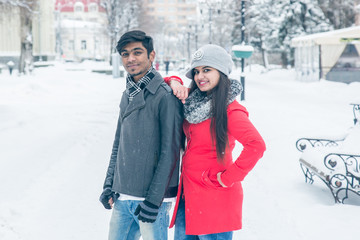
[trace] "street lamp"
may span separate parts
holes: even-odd
[[[187,19],[188,25],[187,32],[189,41],[190,37],[194,37],[195,39],[195,50],[199,49],[198,48],[198,40],[199,32],[203,31],[203,25],[201,24],[199,24],[198,18],[192,19],[194,18],[189,18]],[[188,51],[190,48],[190,44],[188,44]]]
[[[222,1],[223,0],[211,0],[213,1],[205,0],[199,0],[199,3],[202,5],[206,4],[206,5],[208,9],[209,17],[209,42],[211,45],[212,41],[212,12],[215,11],[218,13],[220,13],[219,7]],[[202,9],[200,9],[200,13],[202,14]]]
[[[242,86],[243,90],[241,94],[241,100],[245,100],[245,76],[244,72],[245,62],[245,58],[249,58],[252,54],[254,50],[254,48],[253,47],[249,45],[245,45],[245,0],[242,0],[241,3],[241,44],[239,45],[234,45],[232,48],[232,53],[233,51],[235,57],[241,59],[241,74],[240,79]]]
[[[198,29],[199,25],[197,20],[195,20],[189,19],[189,26],[188,24],[190,32],[195,31],[191,34],[195,37],[195,50],[199,49],[198,48],[198,37],[199,27]],[[193,29],[194,27],[194,31]],[[192,23],[193,22],[195,23]]]

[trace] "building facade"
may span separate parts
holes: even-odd
[[[197,12],[197,5],[196,1],[192,0],[145,0],[144,3],[146,12],[148,16],[157,22],[171,27],[174,32],[178,32],[182,30],[182,28],[187,27],[189,23],[189,16],[196,16]]]
[[[53,6],[54,2],[51,0],[38,0],[38,7],[32,18],[32,35],[29,40],[32,42],[33,51],[32,53],[35,60],[50,60],[55,58],[55,40]],[[19,7],[8,5],[1,9],[0,24],[0,47],[0,63],[5,64],[10,60],[14,62],[17,68],[21,52],[21,15]]]
[[[160,63],[160,65],[164,66],[163,62],[170,61],[172,65],[181,66],[185,61],[185,57],[189,47],[189,28],[192,24],[192,20],[196,19],[198,14],[198,7],[197,1],[193,0],[143,0],[143,10],[145,14],[148,26],[145,24],[143,28],[154,37],[155,48],[157,51],[157,57],[156,61]]]
[[[105,10],[100,5],[100,0],[56,0],[55,4],[56,20],[56,50],[59,58],[68,61],[81,61],[86,59],[105,60],[109,60],[110,46],[110,42],[107,31],[107,20]]]

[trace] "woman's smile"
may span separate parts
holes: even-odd
[[[195,68],[194,69],[194,79],[200,91],[205,92],[211,91],[213,88],[217,86],[220,78],[220,74],[219,71],[214,68],[207,66],[200,66]]]

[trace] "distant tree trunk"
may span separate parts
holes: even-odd
[[[281,58],[282,66],[283,68],[287,68],[288,64],[288,60],[287,53],[286,52],[282,52],[281,54]]]
[[[33,44],[32,31],[32,20],[38,5],[39,0],[18,0],[14,1],[10,0],[0,0],[0,17],[5,16],[4,11],[13,14],[19,14],[20,18],[20,49],[21,51],[18,65],[20,74],[26,74],[33,70],[33,61],[32,48]]]
[[[261,53],[262,51],[262,55],[263,63],[265,68],[268,69],[269,66],[268,61],[268,57],[267,52],[266,50],[262,48]]]
[[[259,38],[260,40],[261,52],[262,56],[263,64],[266,69],[268,69],[268,57],[266,49],[265,50],[264,45],[265,43],[263,41],[262,36],[261,34]]]
[[[110,39],[109,60],[110,65],[112,65],[112,55],[115,51],[115,42],[118,29],[118,25],[117,20],[119,13],[119,4],[120,2],[116,0],[100,0],[100,4],[105,10],[108,22],[107,25],[108,35]]]
[[[20,25],[21,29],[20,28],[21,40],[21,51],[19,63],[19,73],[22,74],[28,74],[32,71],[33,67],[33,56],[32,49],[33,51],[32,24],[32,17],[33,13],[29,11],[29,9],[21,7],[20,8],[20,17],[21,21]]]
[[[100,4],[105,10],[107,16],[108,24],[107,28],[108,32],[108,35],[110,39],[110,65],[112,65],[112,54],[116,52],[116,46],[118,39],[119,35],[120,35],[131,29],[138,27],[138,21],[140,10],[139,11],[140,2],[137,0],[128,1],[124,0],[101,0]]]
[[[109,64],[112,65],[112,54],[115,53],[116,53],[116,43],[117,45],[116,39],[116,35],[114,34],[115,35],[110,35],[110,57]]]

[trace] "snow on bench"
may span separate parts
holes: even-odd
[[[360,104],[350,104],[353,105],[354,120],[354,126],[344,135],[331,138],[301,138],[297,140],[296,145],[297,149],[302,153],[299,160],[301,168],[304,174],[306,182],[313,183],[314,181],[314,176],[319,177],[326,185],[330,190],[334,198],[336,203],[343,203],[349,196],[349,191],[360,197],[360,124],[358,120],[360,113]]]

